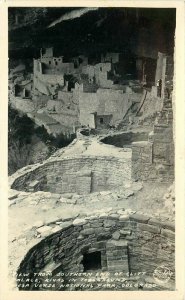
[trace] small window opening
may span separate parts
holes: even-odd
[[[103,122],[103,118],[100,118],[100,124],[101,124],[105,123]]]
[[[51,64],[51,61],[49,61],[49,64]]]
[[[88,271],[89,270],[96,270],[101,269],[101,252],[99,251],[98,251],[91,253],[87,253],[83,255],[83,261],[82,261],[84,268],[84,272]]]
[[[29,97],[30,96],[30,92],[27,90],[25,90],[25,97]]]
[[[55,65],[58,65],[58,63],[59,62],[55,61]]]
[[[100,71],[102,71],[102,67],[100,67]]]

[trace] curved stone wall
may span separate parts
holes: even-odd
[[[114,212],[104,213],[91,217],[87,217],[83,219],[75,219],[70,225],[68,222],[66,227],[61,228],[57,226],[58,230],[41,241],[29,251],[21,263],[18,270],[17,282],[19,290],[98,290],[98,281],[94,282],[92,287],[82,286],[71,286],[72,278],[77,278],[77,284],[84,275],[84,255],[91,253],[100,253],[101,257],[101,266],[97,272],[107,272],[109,278],[115,278],[114,275],[120,272],[122,280],[120,279],[116,284],[115,289],[121,290],[130,289],[123,286],[124,278],[127,277],[126,281],[132,281],[132,274],[142,273],[144,282],[155,282],[153,275],[156,269],[162,265],[169,269],[171,273],[170,277],[170,288],[174,289],[174,254],[175,248],[174,244],[175,240],[175,230],[174,223],[152,218],[143,214],[131,212],[130,215],[123,210]],[[41,234],[47,232],[47,225],[37,229]],[[165,289],[165,280],[162,285],[160,285],[155,289]],[[45,285],[49,277],[52,283],[53,282],[52,286]],[[131,291],[139,288],[132,286]],[[109,286],[104,286],[104,290],[109,289]],[[26,274],[27,282],[25,280],[24,274]]]
[[[78,157],[73,157],[56,160],[47,161],[43,164],[38,166],[33,166],[33,168],[26,170],[13,181],[11,185],[12,189],[28,191],[37,191],[39,190],[57,193],[70,193],[87,194],[91,192],[103,191],[104,190],[109,190],[123,186],[123,184],[131,179],[131,157],[128,156],[124,158],[105,156],[80,156]]]
[[[144,141],[148,141],[148,136],[149,132],[133,132],[129,131],[131,132],[124,132],[120,134],[115,134],[104,137],[106,138],[101,139],[101,142],[106,144],[113,145],[117,147],[122,147],[120,148],[127,147],[131,147],[132,142]]]

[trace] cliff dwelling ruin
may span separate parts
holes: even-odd
[[[63,21],[63,28],[59,23],[50,27],[46,20],[54,21],[49,7],[44,11],[34,8],[10,8],[9,13],[10,42],[9,85],[9,105],[16,110],[19,115],[25,115],[34,122],[36,128],[43,127],[49,135],[56,139],[61,134],[74,139],[69,145],[60,149],[50,155],[25,166],[9,176],[9,268],[11,289],[48,291],[143,290],[175,290],[175,210],[174,187],[174,147],[173,124],[174,96],[174,57],[175,9],[166,9],[161,11],[162,17],[156,20],[156,9],[150,10],[150,14],[144,9],[112,9],[102,8],[85,13],[81,17]],[[32,47],[24,45],[25,59],[19,51],[19,39],[14,40],[12,34],[26,30],[31,25],[36,26],[40,17],[48,29],[38,27],[39,42],[31,31]],[[158,269],[164,265],[169,275],[167,280],[156,280]],[[77,35],[78,43],[70,44],[68,33],[72,35],[73,30]],[[115,20],[115,37],[110,28],[110,20]],[[160,28],[159,41],[154,38],[155,34]],[[60,29],[64,36],[58,41]],[[17,18],[25,12],[25,18]],[[103,35],[107,27],[108,37]],[[166,22],[170,12],[171,20]],[[60,13],[68,14],[60,8]],[[167,32],[161,31],[165,27]],[[59,9],[55,13],[59,15]],[[122,42],[120,36],[124,36]]]

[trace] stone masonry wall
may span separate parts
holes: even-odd
[[[76,112],[71,110],[65,110],[59,113],[52,113],[50,112],[49,114],[52,118],[58,122],[63,126],[66,126],[66,128],[74,128],[74,126],[78,126],[79,124],[79,120],[78,116]]]
[[[67,110],[66,105],[65,107],[61,101],[53,100],[49,100],[47,103],[47,107],[48,111],[54,112],[58,114],[62,113],[68,115],[75,116],[77,115],[77,107],[75,107],[76,109],[70,109],[68,108]]]
[[[18,270],[18,274],[25,273],[29,274],[29,278],[33,278],[34,273],[49,271],[51,277],[60,272],[66,274],[64,278],[66,284],[69,279],[67,273],[72,272],[84,272],[83,258],[83,254],[101,251],[101,271],[109,271],[110,278],[116,272],[123,272],[122,277],[135,272],[146,272],[146,278],[152,278],[156,268],[162,265],[170,269],[172,275],[170,280],[171,288],[174,286],[175,267],[174,263],[175,239],[175,228],[173,222],[158,219],[136,212],[131,212],[128,214],[125,210],[120,210],[115,212],[103,213],[95,216],[83,218],[78,218],[70,222],[63,223],[62,228],[58,224],[53,234],[48,235],[51,230],[53,225],[40,227],[36,229],[39,234],[41,234],[44,239],[31,249],[29,251],[21,263]],[[18,289],[27,290],[34,289],[33,285],[23,289],[20,284]],[[95,290],[97,283],[95,281]]]
[[[39,167],[36,168],[30,172],[30,171],[19,177],[12,183],[12,188],[19,190],[29,190],[29,186],[34,180],[40,181],[39,190],[48,191],[56,193],[72,193],[76,192],[80,194],[84,194],[86,193],[113,189],[121,186],[131,178],[131,162],[130,158],[126,158],[104,157],[83,156],[81,157],[77,157],[60,160],[61,161],[48,162]]]
[[[173,129],[173,113],[171,108],[163,108],[158,114],[156,120],[153,130],[150,134],[148,143],[133,143],[132,152],[132,178],[146,180],[151,179],[157,181],[173,182],[174,178],[174,152]]]
[[[132,178],[136,180],[147,180],[156,179],[157,174],[156,173],[154,169],[152,157],[152,150],[153,144],[147,141],[143,142],[136,142],[132,143]]]
[[[17,97],[11,96],[9,99],[10,103],[11,101],[11,106],[16,109],[16,110],[21,111],[25,113],[34,111],[35,109],[35,107],[33,101],[32,101],[28,99],[24,99]]]
[[[60,60],[59,62],[60,58],[57,58],[49,59],[49,62],[47,58],[44,59],[42,59],[42,64],[43,74],[70,74],[75,73],[74,63],[70,62],[67,62],[65,63],[61,61]],[[50,65],[49,63],[50,60]]]
[[[148,142],[138,142],[132,143],[132,178],[136,180],[141,180],[145,181],[150,180],[154,181],[173,182],[174,178],[174,167],[173,163],[171,159],[171,149],[170,148],[173,147],[170,143],[166,143],[160,140],[157,146],[156,143]],[[168,146],[169,145],[169,149]]]
[[[129,108],[131,106],[133,99],[133,94],[131,93],[125,93],[121,90],[98,89],[96,93],[79,93],[79,100],[80,122],[82,125],[86,125],[88,126],[91,119],[92,113],[98,112],[98,115],[108,114],[112,114],[113,115],[112,122],[113,125],[121,121]],[[138,98],[142,99],[142,94],[137,94]],[[134,98],[135,100],[135,95]]]
[[[163,84],[162,91],[162,95],[161,99],[162,109],[158,111],[153,130],[150,134],[148,143],[143,144],[139,143],[134,144],[132,150],[132,178],[146,180],[150,179],[168,182],[169,181],[173,182],[174,178],[174,149],[173,126],[172,94],[173,86],[173,75],[174,65],[172,57],[161,54],[159,54],[158,65],[156,76],[156,81],[162,78]]]

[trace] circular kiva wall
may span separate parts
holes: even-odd
[[[84,156],[52,161],[48,161],[41,165],[24,171],[12,180],[11,188],[18,190],[27,191],[31,192],[40,190],[43,191],[47,191],[57,193],[71,193],[86,194],[93,192],[113,189],[124,185],[123,184],[131,179],[131,155],[124,158],[120,158],[107,156],[95,157],[97,156]]]
[[[162,265],[170,271],[170,275],[168,279],[170,284],[170,288],[174,289],[174,224],[168,221],[163,222],[138,213],[124,215],[119,211],[117,212],[81,219],[75,219],[72,224],[45,238],[31,249],[20,264],[17,274],[17,285],[20,290],[102,290],[112,289],[113,290],[138,289],[137,284],[128,288],[125,287],[124,279],[137,282],[137,276],[132,278],[133,274],[144,273],[138,278],[146,283],[150,281],[157,283],[153,276],[157,268]],[[87,285],[82,285],[85,273],[90,273],[92,280],[94,272],[108,273],[109,279],[114,278],[113,283],[117,286],[102,286],[95,280],[90,287]],[[165,280],[161,280],[155,289],[164,289]],[[120,280],[115,281],[115,274],[121,274]],[[40,233],[45,231],[46,226],[40,227]],[[76,282],[76,286],[70,284]],[[76,281],[73,281],[74,277]]]
[[[127,147],[131,147],[132,142],[144,141],[148,141],[148,136],[149,132],[135,132],[137,133],[131,132],[124,132],[120,134],[115,134],[104,137],[106,138],[101,139],[101,142],[106,144],[113,145],[117,147],[122,147],[120,148]]]

